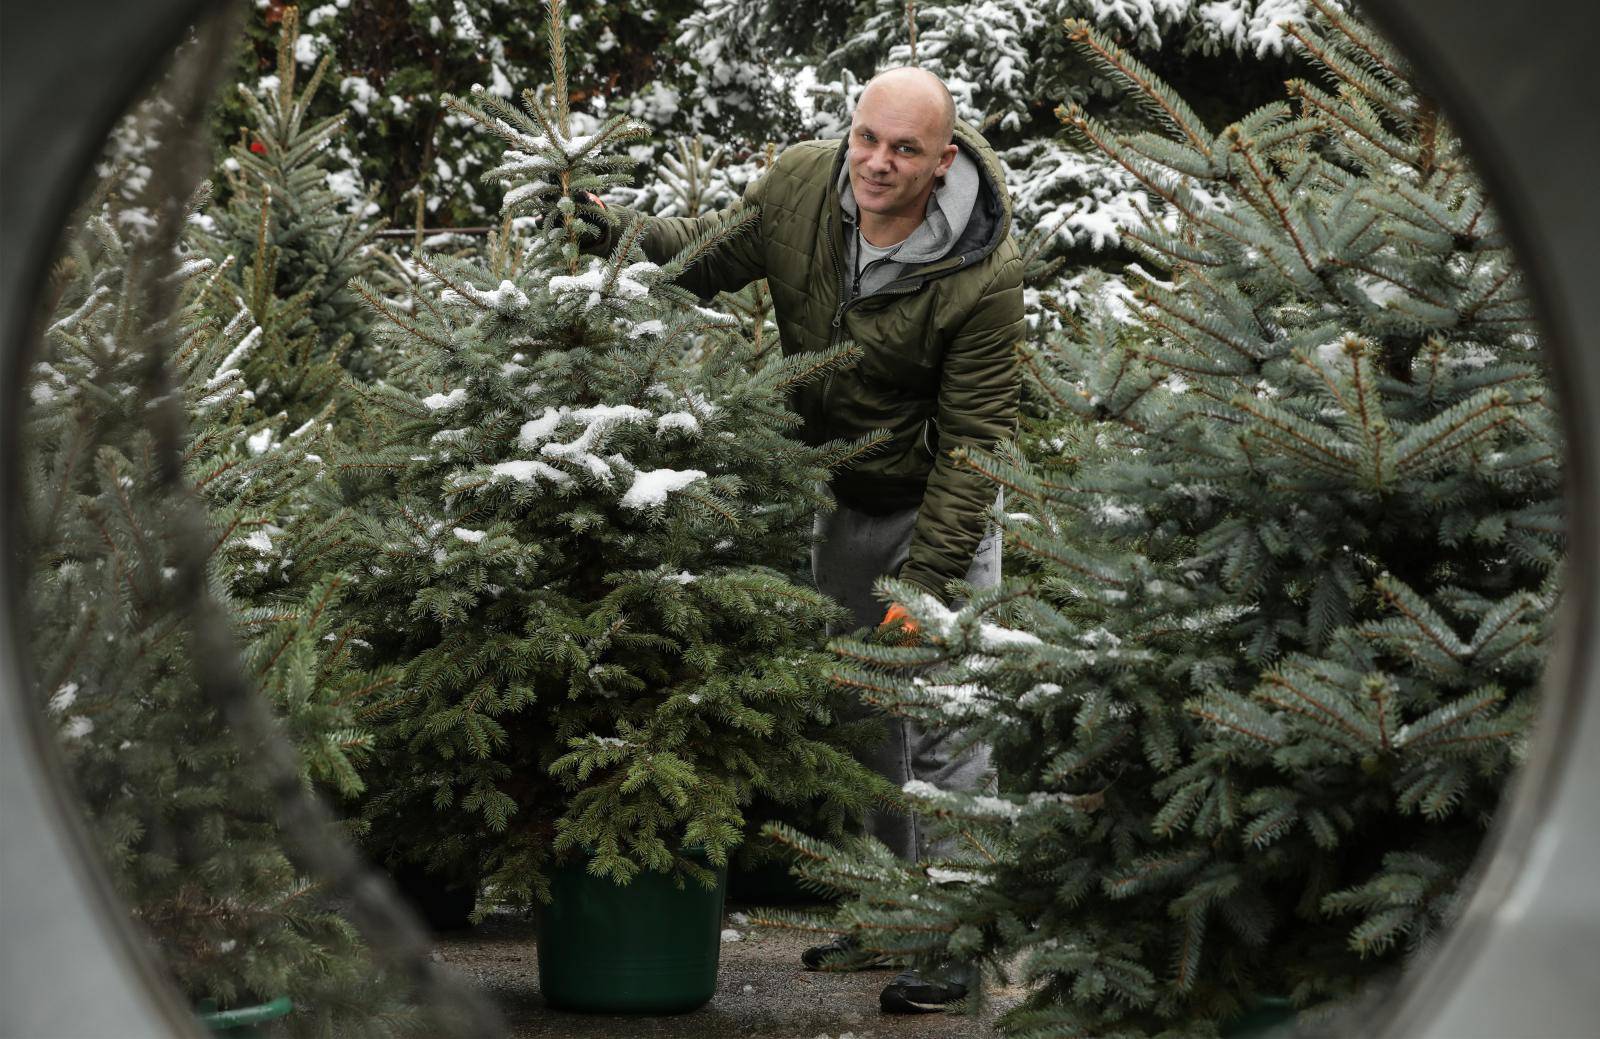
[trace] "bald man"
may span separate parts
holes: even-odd
[[[955,103],[940,80],[922,69],[903,67],[882,73],[867,84],[853,114],[846,164],[850,186],[859,217],[857,228],[871,250],[884,251],[902,243],[924,223],[934,191],[961,151],[953,139],[956,121]]]
[[[962,447],[989,448],[1014,433],[1019,385],[1015,348],[1023,333],[1022,261],[1010,234],[1010,205],[999,162],[982,135],[959,118],[943,81],[922,69],[885,70],[859,96],[847,141],[807,141],[787,148],[742,200],[762,215],[754,231],[723,241],[678,280],[703,300],[766,277],[785,354],[827,350],[851,341],[862,351],[858,364],[798,389],[792,400],[810,444],[884,431],[885,446],[829,481],[839,507],[816,518],[812,566],[816,585],[849,608],[857,626],[925,622],[959,597],[957,581],[977,589],[999,583],[999,534],[988,527],[989,512],[1001,504],[985,478],[956,466],[951,453]],[[895,718],[888,742],[867,762],[899,787],[918,780],[948,790],[978,791],[993,782],[987,747],[952,753],[959,736]],[[922,977],[906,971],[883,991],[881,1004],[889,1012],[938,1011],[967,992],[962,977]],[[654,218],[613,207],[607,212],[621,224],[643,218],[642,250],[655,263],[671,258],[721,217]],[[929,857],[929,836],[916,816],[881,812],[868,819],[868,831],[911,862]],[[849,965],[862,959],[846,938],[806,951],[808,967]],[[897,577],[916,594],[886,605],[874,591],[881,577]],[[621,228],[589,251],[609,251]]]

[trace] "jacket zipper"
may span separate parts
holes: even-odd
[[[834,244],[831,229],[831,220],[824,221],[824,234],[828,253],[840,290],[840,303],[836,309],[831,324],[829,350],[835,348],[839,343],[843,317],[849,308],[864,299],[882,296],[910,294],[926,284],[926,279],[910,286],[892,290],[887,287],[865,295],[850,295],[850,285],[845,278]],[[829,404],[835,374],[830,372],[825,378],[822,394],[822,413],[824,417],[830,413]],[[954,268],[965,266],[966,256],[960,256]],[[873,264],[869,264],[862,273],[870,269]],[[873,263],[886,262],[880,260]]]
[[[825,243],[837,282],[839,286],[840,302],[832,319],[829,344],[829,352],[838,346],[843,316],[852,301],[848,294],[848,288],[832,236],[830,218],[824,220],[824,229]],[[830,414],[829,403],[834,377],[831,371],[825,377],[822,393],[821,420],[826,424],[826,416]]]

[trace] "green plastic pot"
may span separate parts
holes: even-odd
[[[267,1003],[224,1010],[215,1010],[215,1000],[201,1000],[197,1014],[199,1021],[211,1034],[232,1039],[251,1039],[264,1035],[258,1026],[286,1016],[293,1011],[293,1005],[288,996],[282,996]]]
[[[680,891],[670,874],[642,872],[625,885],[588,875],[586,858],[555,867],[551,879],[551,903],[541,908],[538,919],[538,957],[541,994],[552,1008],[589,1013],[636,1014],[671,1014],[689,1012],[707,1003],[715,993],[728,871],[718,869],[716,887],[712,891],[689,879]],[[685,855],[710,869],[704,854],[693,850]]]

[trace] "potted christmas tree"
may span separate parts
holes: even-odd
[[[789,435],[795,421],[784,406],[789,389],[849,362],[853,350],[756,362],[729,318],[701,307],[673,279],[745,224],[738,214],[666,265],[643,262],[629,232],[607,258],[586,258],[579,247],[600,237],[600,209],[572,198],[621,181],[615,149],[643,131],[621,117],[597,125],[568,110],[558,5],[550,5],[555,86],[548,102],[525,94],[526,113],[483,92],[450,107],[508,142],[504,163],[489,175],[507,185],[505,229],[478,261],[414,258],[428,282],[406,299],[390,299],[361,283],[402,361],[368,399],[391,417],[360,456],[345,460],[352,491],[368,495],[350,557],[373,659],[403,669],[378,732],[380,759],[366,813],[373,846],[459,876],[479,871],[499,903],[547,903],[541,961],[548,1000],[585,1009],[683,1010],[709,999],[715,975],[720,889],[728,856],[755,822],[744,813],[758,795],[778,804],[827,803],[837,824],[867,808],[879,784],[848,752],[819,641],[837,606],[779,570],[801,555],[828,476],[872,442],[808,447]],[[572,923],[572,914],[620,898],[644,904],[610,911],[613,924]],[[680,945],[681,976],[640,965],[673,954],[631,942]],[[513,241],[513,217],[551,213],[531,241]],[[649,926],[678,899],[688,902],[681,932]]]

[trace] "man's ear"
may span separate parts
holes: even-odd
[[[934,172],[935,177],[942,177],[948,172],[959,150],[957,145],[953,142],[947,145]]]

